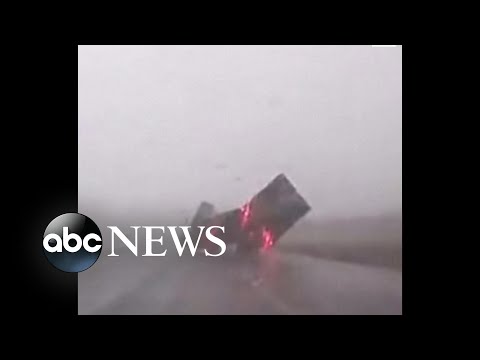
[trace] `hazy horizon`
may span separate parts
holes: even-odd
[[[236,207],[253,195],[279,173],[285,173],[313,208],[308,217],[317,219],[371,216],[402,211],[402,48],[375,48],[364,46],[79,46],[78,78],[79,82],[79,211],[87,214],[104,213],[121,218],[141,214],[177,214],[181,217],[189,217],[202,200],[212,202],[219,210]]]

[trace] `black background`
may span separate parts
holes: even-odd
[[[15,277],[13,281],[14,304],[19,307],[18,313],[24,315],[47,315],[76,316],[78,312],[78,274],[59,271],[49,263],[43,253],[42,238],[46,227],[55,217],[68,212],[78,212],[78,45],[74,42],[42,41],[34,44],[26,44],[8,53],[13,55],[17,70],[13,73],[17,98],[15,116],[16,131],[10,136],[14,136],[16,145],[9,155],[13,156],[14,182],[13,199],[20,208],[16,213],[21,235],[19,252],[21,260],[15,264]]]

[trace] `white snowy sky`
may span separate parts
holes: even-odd
[[[309,216],[322,218],[369,215],[402,210],[402,48],[375,48],[365,46],[79,46],[79,210],[87,215],[106,210],[111,216],[144,213],[166,213],[191,214],[203,199],[225,210],[240,205],[279,173],[284,171],[313,208]]]

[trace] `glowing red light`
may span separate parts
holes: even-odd
[[[271,231],[264,227],[262,229],[262,240],[263,246],[261,247],[265,250],[269,249],[273,244],[273,235]]]
[[[251,207],[250,202],[247,202],[241,209],[241,227],[244,228],[245,228],[251,216]]]

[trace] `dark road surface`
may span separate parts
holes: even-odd
[[[136,257],[125,248],[117,250],[119,257],[107,257],[108,250],[103,251],[102,256],[94,266],[79,275],[79,314],[402,314],[402,273],[396,270],[314,258],[275,251],[262,255],[258,262],[242,259],[234,259],[225,255],[219,258],[209,258],[199,255],[193,258],[189,255],[179,258],[174,249],[164,257]]]

